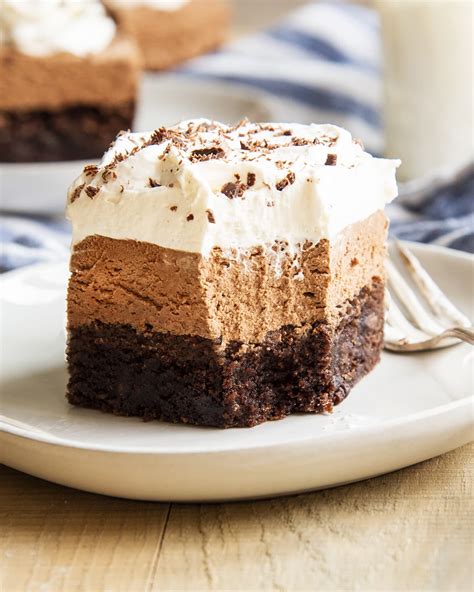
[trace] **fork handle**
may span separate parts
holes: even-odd
[[[465,327],[453,327],[443,332],[443,334],[439,336],[443,338],[446,337],[454,337],[459,339],[472,345],[474,345],[474,331],[472,327],[469,328]]]

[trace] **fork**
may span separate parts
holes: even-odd
[[[474,327],[467,317],[457,309],[441,290],[414,255],[396,239],[394,243],[404,269],[416,288],[411,287],[395,265],[393,257],[387,260],[388,289],[386,291],[386,311],[384,345],[386,349],[398,352],[416,352],[433,350],[458,344],[463,341],[474,345]],[[401,303],[401,308],[397,302]]]

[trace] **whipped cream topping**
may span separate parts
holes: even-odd
[[[119,8],[132,8],[144,6],[152,8],[157,10],[170,12],[178,10],[184,7],[191,0],[108,0],[108,5]]]
[[[205,120],[194,120],[144,134],[121,134],[99,164],[87,166],[69,190],[67,216],[72,221],[74,245],[92,234],[119,239],[131,239],[153,243],[168,248],[207,255],[215,246],[229,251],[257,246],[271,246],[277,241],[284,241],[290,250],[296,251],[308,240],[316,243],[323,238],[333,239],[346,227],[380,210],[397,196],[395,173],[400,161],[374,158],[346,131],[333,125],[255,124],[244,121],[233,127]]]
[[[99,53],[107,47],[115,35],[116,29],[115,23],[107,14],[101,2],[97,0],[2,0],[2,8],[0,12],[0,39],[2,44],[11,45],[23,53],[38,56],[43,56],[65,52],[81,57],[90,54]]]

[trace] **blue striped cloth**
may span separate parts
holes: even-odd
[[[280,120],[285,120],[285,105],[297,106],[301,122],[332,122],[349,129],[355,137],[362,138],[368,151],[379,155],[383,149],[383,136],[380,113],[381,61],[380,41],[377,17],[373,11],[353,4],[318,2],[297,10],[279,26],[229,44],[218,52],[193,60],[176,71],[176,76],[225,81],[240,88],[258,90],[271,102],[272,97],[278,100]],[[413,183],[402,186],[399,199],[389,207],[392,233],[400,238],[438,244],[474,253],[474,164],[428,183]],[[0,239],[2,243],[0,268],[6,270],[40,261],[54,260],[67,257],[70,234],[66,222],[21,217],[3,216],[0,222]]]

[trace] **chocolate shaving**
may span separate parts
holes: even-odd
[[[326,165],[333,166],[337,164],[337,154],[332,153],[328,153],[327,158],[325,163]]]
[[[233,126],[229,127],[229,131],[235,131],[241,127],[243,127],[249,124],[249,122],[248,118],[245,117]]]
[[[194,220],[194,216],[193,214],[189,214],[186,219],[187,221],[191,221]]]
[[[161,184],[159,183],[155,180],[150,177],[149,180],[149,186],[152,188],[161,187]]]
[[[171,149],[171,145],[169,144],[168,144],[163,152],[158,158],[158,159],[162,161],[165,160],[166,156],[167,156]]]
[[[164,127],[154,130],[154,131],[150,137],[146,145],[155,145],[163,143],[169,137],[167,131]]]
[[[257,130],[263,131],[267,131],[274,132],[276,131],[274,126],[272,125],[267,125],[257,124]]]
[[[87,176],[91,176],[91,177],[96,175],[99,169],[97,165],[86,165],[83,170],[84,174]]]
[[[221,192],[225,195],[230,199],[238,198],[242,197],[247,187],[245,184],[238,182],[230,182],[221,187]]]
[[[98,187],[90,186],[90,185],[85,188],[85,191],[88,197],[92,199],[93,198],[99,193],[100,189]]]
[[[219,159],[225,157],[225,151],[221,147],[216,146],[212,147],[197,149],[192,151],[189,160],[192,162],[198,162],[205,161],[213,159]]]
[[[172,206],[171,205],[170,210],[174,212],[177,211],[178,207],[177,209],[177,206]]]
[[[276,190],[281,191],[289,185],[293,184],[295,180],[295,175],[293,172],[289,172],[285,178],[280,181],[276,184]]]
[[[186,137],[185,133],[162,127],[153,132],[148,141],[144,145],[143,147],[162,144],[163,142],[168,140],[175,146],[179,148],[183,148],[186,146],[186,142],[183,140],[183,136]]]
[[[240,144],[241,150],[250,150],[249,146],[248,146],[242,141],[240,141]]]
[[[75,189],[71,197],[71,203],[73,203],[80,195],[85,185],[85,183],[84,183],[75,188]]]
[[[256,174],[251,172],[249,172],[247,176],[247,187],[251,187],[255,185],[256,179]]]
[[[113,171],[108,168],[105,168],[101,175],[104,182],[106,183],[111,179],[109,178],[115,179],[117,178],[117,174]]]
[[[304,146],[308,145],[312,143],[310,140],[302,138],[293,138],[292,140],[292,144],[295,146]]]
[[[208,132],[217,129],[218,126],[213,122],[202,122],[194,128],[195,133],[196,132]]]
[[[334,146],[337,142],[338,138],[338,136],[332,136],[322,135],[320,138],[321,141],[322,139],[322,143],[330,147]]]
[[[128,154],[129,153],[122,154],[124,153],[117,153],[114,157],[114,159],[112,163],[111,162],[111,166],[113,166],[120,162],[121,162],[127,158]]]
[[[215,218],[213,212],[210,210],[206,210],[206,212],[208,219],[209,223],[215,224]]]

